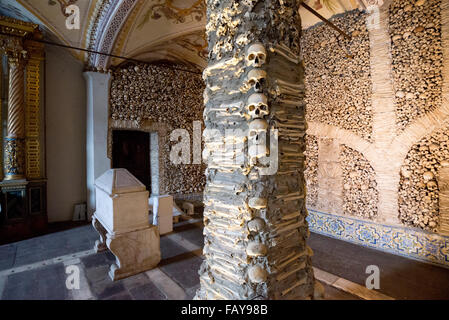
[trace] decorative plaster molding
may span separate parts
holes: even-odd
[[[102,33],[102,37],[96,46],[96,51],[112,54],[113,50],[113,46],[118,35],[122,27],[126,21],[128,16],[138,1],[136,0],[122,0],[115,11],[110,21],[107,25],[107,30]],[[94,63],[94,66],[103,70],[108,68],[109,66],[110,57],[105,55],[96,55]]]
[[[96,8],[94,9],[93,18],[89,25],[86,40],[87,46],[90,50],[112,54],[115,41],[122,27],[126,21],[128,16],[132,11],[138,0],[106,0],[98,3]],[[100,70],[106,70],[109,66],[110,57],[104,55],[87,53],[86,58],[88,67]]]

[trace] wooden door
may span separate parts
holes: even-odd
[[[146,186],[147,190],[151,193],[151,182],[150,159],[150,134],[145,132],[124,130],[115,130],[113,133],[113,155],[112,164],[113,168],[125,168]]]

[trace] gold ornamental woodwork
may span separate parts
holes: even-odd
[[[41,63],[44,58],[44,45],[33,40],[41,39],[42,35],[36,24],[29,23],[6,17],[0,17],[0,52],[8,56],[9,72],[9,83],[7,129],[6,136],[4,136],[4,159],[3,168],[4,180],[27,179],[38,179],[43,178],[41,159],[41,147],[40,140],[41,136],[40,80]]]
[[[26,83],[26,116],[25,120],[26,138],[26,174],[27,178],[32,179],[40,178],[41,176],[40,162],[41,154],[39,138],[40,140],[40,72],[41,62],[43,59],[43,45],[35,42],[30,42],[25,44],[30,56],[27,66]]]

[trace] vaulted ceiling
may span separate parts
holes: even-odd
[[[206,21],[206,8],[204,0],[2,0],[0,4],[0,14],[39,24],[44,32],[47,38],[69,46],[86,48],[94,51],[129,57],[150,62],[162,60],[185,63],[201,69],[206,65],[206,54],[207,44],[204,32]],[[330,6],[323,5],[323,1],[315,0],[308,0],[307,3],[327,18],[339,13],[357,8],[360,0],[330,0]],[[73,55],[84,62],[89,66],[101,69],[121,63],[123,59],[111,58],[105,55],[90,54],[77,50],[72,50]],[[79,7],[80,15],[80,29],[68,29],[65,24],[68,16],[65,12],[66,7],[73,4]],[[300,11],[304,29],[321,21],[302,7]]]

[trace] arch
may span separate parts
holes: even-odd
[[[329,138],[336,139],[340,144],[344,144],[353,149],[359,152],[365,156],[370,162],[374,159],[375,155],[373,151],[373,144],[365,140],[357,135],[353,133],[348,130],[339,128],[335,126],[318,122],[307,122],[308,128],[306,132],[307,134],[316,136],[322,138]]]
[[[113,47],[119,33],[127,18],[137,3],[137,0],[112,0],[99,8],[98,8],[93,20],[90,23],[88,35],[86,38],[87,45],[90,50],[111,54],[113,50]],[[89,53],[86,58],[88,65],[91,67],[99,69],[105,69],[109,66],[110,60],[110,56]]]

